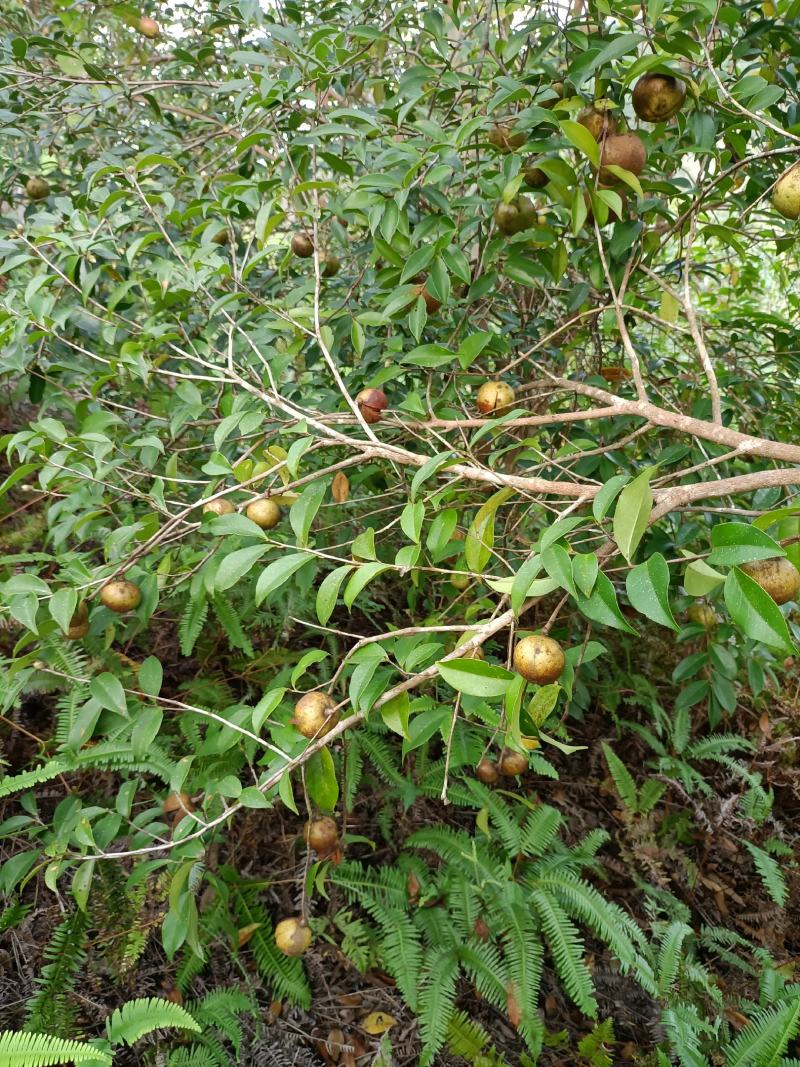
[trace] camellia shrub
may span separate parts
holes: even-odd
[[[465,981],[517,1035],[516,1062],[534,1062],[553,1046],[542,1018],[546,970],[582,1020],[601,1019],[585,938],[609,956],[656,1013],[637,1039],[650,1063],[788,1065],[800,1018],[796,985],[765,948],[750,972],[768,976],[734,1024],[709,959],[741,948],[713,920],[651,893],[647,913],[604,893],[598,857],[610,835],[584,826],[564,837],[562,814],[531,791],[569,788],[586,758],[619,798],[621,823],[664,836],[669,798],[700,823],[710,765],[735,780],[745,870],[772,907],[787,907],[797,826],[772,824],[774,796],[738,718],[744,706],[756,721],[792,666],[800,585],[797,228],[800,206],[799,6],[794,2],[718,6],[704,1],[555,5],[454,0],[371,6],[293,0],[109,5],[9,0],[0,19],[0,278],[2,705],[2,888],[12,930],[29,914],[32,893],[62,902],[57,937],[77,950],[0,1040],[16,1055],[85,1056],[68,1043],[97,1037],[68,1007],[95,928],[124,931],[110,958],[121,974],[157,944],[181,998],[220,937],[251,953],[271,994],[308,1010],[313,989],[302,958],[336,944],[359,972],[383,967],[419,1023],[418,1062],[432,1065],[445,1047],[474,1063],[504,1062],[488,1017],[456,1000]],[[303,857],[284,897],[263,895],[276,870],[251,865],[276,819],[291,823]],[[366,804],[389,848],[382,862],[363,843],[379,832],[351,815]],[[186,1018],[161,1007],[166,1025],[204,1026],[202,1003]],[[423,810],[422,822],[400,829],[393,816]],[[625,765],[625,738],[650,747]],[[605,733],[586,732],[601,708]],[[196,1056],[216,1042],[202,1029]]]

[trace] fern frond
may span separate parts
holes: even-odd
[[[624,763],[613,751],[608,744],[604,742],[602,747],[605,758],[619,797],[626,808],[631,812],[638,812],[638,791],[634,780]]]
[[[178,627],[181,654],[186,657],[190,656],[203,628],[208,612],[208,603],[204,596],[194,598],[189,597]]]
[[[542,856],[550,847],[563,822],[563,818],[558,810],[548,805],[543,804],[528,815],[522,829],[520,850],[525,856],[536,857]]]
[[[554,963],[568,993],[578,1007],[587,1015],[593,1018],[597,1017],[597,1004],[593,996],[593,986],[590,974],[584,960],[584,945],[579,933],[567,915],[553,897],[541,890],[535,890],[531,896],[531,902],[535,909],[552,954]]]
[[[132,1045],[143,1036],[156,1030],[174,1027],[200,1033],[201,1027],[183,1006],[156,997],[136,999],[127,1002],[117,1009],[106,1021],[107,1038],[113,1045],[122,1044]]]
[[[678,921],[673,921],[662,934],[657,960],[658,992],[663,995],[671,988],[677,978],[682,956],[682,948],[685,938],[692,935],[692,929],[685,923]]]
[[[507,923],[503,939],[509,982],[513,984],[521,1017],[517,1028],[524,1038],[534,1058],[538,1057],[544,1037],[544,1027],[536,1011],[542,974],[543,949],[540,935],[528,911],[521,900],[503,908],[502,915]]]
[[[422,981],[420,986],[417,1010],[424,1047],[419,1059],[420,1067],[428,1067],[435,1062],[435,1056],[444,1043],[452,1016],[459,968],[457,950],[448,948],[435,950],[426,958]]]
[[[465,1060],[472,1066],[480,1063],[481,1067],[505,1067],[505,1060],[501,1058],[492,1044],[490,1036],[479,1023],[460,1011],[455,1011],[450,1020],[446,1038],[446,1044],[451,1053]]]
[[[240,616],[229,600],[220,594],[216,594],[212,601],[216,617],[222,626],[231,647],[241,649],[249,658],[253,658],[254,654],[253,647],[243,628]]]
[[[0,1035],[0,1064],[4,1067],[48,1067],[52,1065],[68,1063],[81,1064],[101,1064],[110,1066],[113,1060],[110,1054],[92,1045],[81,1042],[63,1039],[50,1035],[38,1033],[2,1031]]]
[[[76,910],[57,926],[42,954],[45,962],[37,979],[37,989],[27,1006],[25,1030],[29,1032],[42,1031],[68,1033],[72,1030],[75,1011],[71,996],[86,958],[86,951],[88,919],[84,912]]]
[[[739,1033],[728,1053],[725,1067],[774,1067],[785,1052],[789,1043],[795,1036],[800,1028],[800,992],[793,999],[784,1004],[763,1010]]]
[[[661,1019],[662,1025],[670,1040],[670,1044],[682,1067],[709,1067],[708,1061],[702,1051],[700,1043],[702,1032],[709,1033],[712,1028],[700,1018],[694,1006],[683,1004],[663,1010]]]
[[[742,842],[749,851],[766,890],[773,901],[781,907],[785,905],[788,898],[788,888],[782,871],[776,860],[765,851],[743,837]]]
[[[0,777],[0,799],[8,796],[15,792],[25,791],[32,786],[52,779],[70,770],[70,763],[64,759],[56,758],[34,769],[10,776]]]
[[[378,920],[383,931],[382,943],[384,964],[395,979],[400,990],[412,1011],[416,1011],[417,995],[422,958],[422,947],[419,932],[407,915],[399,912],[379,914]]]

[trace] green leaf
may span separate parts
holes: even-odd
[[[420,501],[407,503],[400,516],[400,524],[401,528],[408,538],[416,544],[419,543],[421,532],[425,514],[425,505]]]
[[[786,555],[785,550],[770,536],[755,526],[744,523],[732,522],[715,525],[711,531],[712,550],[706,561],[712,565],[732,566],[757,560]]]
[[[514,495],[514,490],[510,488],[505,488],[494,494],[478,511],[467,534],[465,549],[465,556],[468,568],[475,573],[482,573],[491,556],[491,552],[494,542],[494,520],[497,509],[507,500]]]
[[[279,780],[278,787],[278,791],[280,798],[285,805],[287,807],[296,814],[299,815],[299,811],[295,800],[292,786],[290,773],[286,771]]]
[[[85,913],[87,910],[87,904],[94,872],[95,860],[88,860],[79,864],[74,873],[71,884],[71,892],[80,910]]]
[[[596,580],[599,568],[598,560],[594,553],[576,553],[572,560],[572,570],[575,583],[577,587],[585,597],[591,596]]]
[[[688,564],[684,576],[684,584],[687,594],[694,597],[701,597],[706,596],[725,581],[725,575],[711,568],[703,560],[696,560]]]
[[[138,681],[140,689],[149,696],[156,697],[159,695],[163,679],[163,669],[159,659],[154,656],[149,656],[141,664],[138,671]]]
[[[305,767],[305,774],[306,784],[311,800],[322,810],[331,811],[335,808],[339,795],[339,789],[334,762],[328,748],[323,748],[311,756]]]
[[[575,120],[563,119],[559,124],[562,131],[569,141],[597,167],[600,162],[600,152],[598,143],[587,129]]]
[[[750,577],[738,568],[733,568],[725,579],[724,596],[726,607],[737,626],[750,638],[773,648],[792,654],[796,652],[791,640],[785,618],[772,598]]]
[[[626,590],[632,606],[641,614],[659,624],[670,628],[677,632],[680,628],[674,618],[670,607],[668,595],[670,579],[669,567],[663,555],[656,553],[645,562],[633,568],[628,574],[626,580]]]
[[[433,456],[426,463],[416,471],[412,479],[410,490],[410,497],[413,502],[416,498],[417,494],[422,485],[439,470],[447,464],[456,462],[457,458],[450,451]]]
[[[410,700],[408,692],[402,692],[380,707],[381,717],[388,728],[406,739],[410,737],[408,727],[410,708]]]
[[[597,576],[595,587],[591,597],[578,600],[578,608],[584,616],[592,621],[631,633],[636,633],[626,621],[620,611],[614,586],[604,573],[600,571]]]
[[[91,695],[101,707],[118,713],[127,717],[127,706],[125,694],[121,682],[115,676],[108,672],[104,672],[92,679],[90,686]]]
[[[630,563],[646,528],[653,501],[653,496],[650,480],[656,468],[650,467],[645,470],[622,490],[615,511],[613,523],[613,536],[625,559]]]
[[[297,539],[298,546],[303,546],[307,544],[309,531],[319,508],[327,492],[329,479],[320,479],[309,484],[303,491],[301,495],[292,505],[289,512],[289,520]]]
[[[573,596],[577,598],[578,594],[573,578],[572,561],[569,554],[563,546],[556,544],[543,551],[541,555],[541,561],[548,575],[562,588]]]
[[[316,612],[318,620],[322,625],[326,625],[332,614],[336,604],[341,586],[344,580],[353,569],[353,565],[344,565],[330,572],[323,580],[318,589],[316,600]]]
[[[248,786],[242,790],[238,798],[238,803],[246,808],[255,809],[262,809],[271,807],[270,803],[257,786]]]
[[[530,701],[526,710],[529,717],[537,728],[543,724],[552,712],[558,700],[561,689],[561,685],[557,682],[540,687]]]
[[[50,615],[58,624],[65,633],[69,628],[70,622],[75,612],[77,605],[77,591],[72,588],[66,587],[57,590],[50,599],[49,604]]]
[[[304,654],[293,669],[290,680],[291,687],[296,689],[299,681],[305,673],[308,667],[325,660],[330,655],[327,651],[320,649],[312,649]]]
[[[369,582],[385,571],[389,569],[388,565],[378,562],[373,562],[360,565],[349,581],[343,595],[343,600],[348,609],[352,608],[353,603]]]
[[[451,687],[465,694],[489,699],[503,697],[516,676],[502,667],[479,660],[465,659],[453,659],[437,663],[437,668],[440,674]]]
[[[624,486],[630,482],[630,477],[626,475],[617,475],[607,481],[598,492],[593,501],[592,508],[593,516],[600,523],[609,511],[612,504]]]
[[[306,553],[300,553],[294,553],[270,563],[262,572],[256,584],[255,595],[255,600],[257,607],[273,592],[281,586],[297,571],[314,557]]]
[[[519,615],[520,610],[528,595],[529,588],[541,569],[542,565],[540,556],[534,554],[528,557],[515,576],[511,588],[511,606],[516,615]]]
[[[240,549],[224,556],[218,567],[214,581],[214,588],[217,592],[229,589],[250,571],[255,565],[270,549],[268,545],[258,545]]]

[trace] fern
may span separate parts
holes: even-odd
[[[202,630],[208,614],[208,602],[204,596],[189,597],[178,627],[181,654],[186,657],[191,655]]]
[[[212,601],[217,619],[222,626],[231,647],[240,649],[251,659],[254,655],[253,646],[245,633],[238,613],[228,599],[220,594],[216,594]]]
[[[195,1019],[180,1005],[158,998],[143,998],[127,1002],[115,1011],[106,1021],[107,1036],[112,1045],[121,1044],[132,1045],[143,1036],[156,1030],[173,1027],[200,1033],[201,1028]]]
[[[27,790],[32,786],[55,778],[69,770],[71,765],[64,759],[56,758],[34,769],[11,776],[0,778],[0,799],[13,793]]]
[[[423,977],[419,992],[417,1009],[424,1046],[419,1062],[421,1067],[434,1063],[434,1056],[444,1044],[453,1010],[458,972],[458,956],[455,948],[436,949],[426,958]]]
[[[779,1062],[789,1043],[795,1036],[800,1028],[800,991],[793,998],[784,1004],[763,1010],[745,1027],[734,1041],[726,1057],[726,1067],[777,1067]]]
[[[480,1067],[505,1067],[506,1062],[497,1052],[491,1042],[491,1038],[481,1025],[461,1011],[454,1011],[451,1017],[446,1036],[446,1044],[451,1053],[464,1059],[472,1066],[480,1064]]]
[[[36,1033],[1,1031],[0,1036],[0,1064],[4,1067],[47,1067],[51,1065],[70,1063],[78,1064],[111,1065],[112,1059],[110,1054],[86,1043],[58,1038],[51,1035]]]
[[[590,974],[584,960],[584,945],[577,930],[567,915],[554,899],[540,890],[535,890],[530,899],[535,906],[557,970],[570,997],[583,1012],[593,1018],[597,1015],[597,1004],[592,994],[592,983]]]
[[[638,791],[633,778],[625,765],[607,744],[603,743],[602,747],[605,758],[620,799],[624,805],[632,814],[639,810],[638,803]]]
[[[77,910],[65,919],[55,930],[43,953],[44,963],[37,981],[37,989],[27,1006],[25,1030],[29,1032],[39,1031],[68,1033],[72,1031],[75,1011],[72,1001],[72,994],[86,958],[86,949],[88,920],[84,912]]]
[[[773,901],[781,907],[785,905],[788,898],[788,889],[784,876],[778,863],[765,851],[746,839],[741,841],[749,851],[766,890]]]
[[[671,988],[676,981],[682,957],[682,948],[685,938],[692,935],[692,929],[683,922],[677,921],[670,924],[662,936],[657,959],[658,992],[663,994]]]

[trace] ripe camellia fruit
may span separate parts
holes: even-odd
[[[516,751],[509,749],[504,749],[499,760],[499,773],[508,777],[514,777],[522,775],[528,768],[528,760],[524,755]]]
[[[176,812],[193,812],[195,809],[189,794],[182,792],[180,793],[171,793],[165,799],[162,806],[162,811],[166,814],[173,814]]]
[[[617,124],[611,110],[611,101],[597,100],[595,104],[582,110],[578,116],[577,121],[586,128],[596,141],[609,137],[616,132]]]
[[[774,186],[772,201],[773,205],[778,212],[785,217],[793,220],[800,217],[800,162],[787,169]]]
[[[339,720],[339,713],[335,711],[335,703],[329,695],[320,691],[311,691],[300,698],[295,706],[292,723],[302,735],[308,738],[314,738],[323,736],[331,730]]]
[[[328,816],[324,816],[306,822],[304,826],[304,838],[307,844],[319,854],[321,858],[325,858],[336,849],[339,840],[338,827],[334,819]]]
[[[88,633],[89,627],[89,615],[88,606],[85,601],[81,601],[77,606],[70,620],[66,635],[67,640],[77,640],[83,638]]]
[[[51,189],[47,180],[39,176],[33,176],[27,180],[25,187],[26,194],[30,200],[37,201],[45,199],[50,195]]]
[[[482,758],[479,762],[476,768],[476,777],[483,783],[489,785],[495,783],[498,778],[498,769],[495,762],[486,758]]]
[[[433,296],[427,288],[425,284],[420,284],[415,287],[415,296],[417,299],[421,297],[424,301],[427,312],[430,314],[436,313],[441,307],[441,302]]]
[[[784,557],[756,561],[749,563],[742,564],[741,569],[761,586],[772,598],[776,604],[781,605],[795,599],[800,591],[800,573],[791,561]]]
[[[632,95],[633,108],[639,118],[646,122],[655,123],[667,121],[681,109],[686,95],[686,84],[674,76],[655,73],[641,75],[635,86]]]
[[[298,232],[291,238],[291,251],[300,258],[308,258],[312,256],[314,252],[314,245],[312,240],[306,233]]]
[[[117,613],[123,613],[134,610],[141,601],[141,592],[137,585],[127,580],[120,579],[112,581],[103,586],[100,592],[100,599],[104,606]]]
[[[476,399],[476,405],[481,414],[493,414],[506,409],[514,402],[515,396],[514,389],[505,382],[489,381],[483,384],[478,391]]]
[[[613,184],[620,180],[607,168],[612,165],[623,168],[638,176],[644,168],[647,158],[645,146],[641,139],[635,134],[629,132],[622,134],[615,134],[607,137],[602,145],[601,154],[600,181],[607,184]]]
[[[337,274],[341,265],[339,259],[334,255],[329,254],[324,257],[321,264],[321,275],[326,278],[331,277]]]
[[[547,185],[550,179],[545,171],[535,165],[535,157],[531,157],[525,164],[523,170],[523,176],[525,184],[529,187],[539,189]]]
[[[513,663],[514,667],[527,681],[543,685],[556,681],[562,675],[565,665],[565,656],[558,642],[551,638],[543,635],[532,635],[524,638],[518,642],[514,650]]]
[[[371,389],[367,388],[358,393],[355,399],[361,413],[364,419],[367,423],[376,423],[381,419],[382,413],[388,405],[388,401],[384,392],[379,389]]]
[[[524,144],[526,140],[526,135],[521,132],[514,132],[513,124],[503,123],[499,123],[494,125],[490,130],[487,138],[494,147],[503,153],[507,153]]]
[[[232,514],[235,510],[234,505],[226,498],[222,497],[209,501],[203,505],[203,512],[217,515],[219,516],[228,514]]]
[[[139,32],[148,39],[157,39],[160,33],[160,28],[158,23],[153,19],[143,15],[139,20],[137,26]]]
[[[312,934],[310,929],[302,918],[291,917],[280,921],[275,928],[274,937],[277,948],[286,956],[299,957],[305,954],[312,942]]]
[[[537,212],[534,204],[529,197],[522,195],[509,202],[501,201],[494,208],[493,217],[498,228],[504,235],[509,236],[519,233],[534,226],[537,221]]]
[[[280,507],[274,500],[268,499],[257,499],[250,503],[246,510],[246,516],[260,527],[264,529],[270,529],[276,526],[280,519],[281,513]]]

